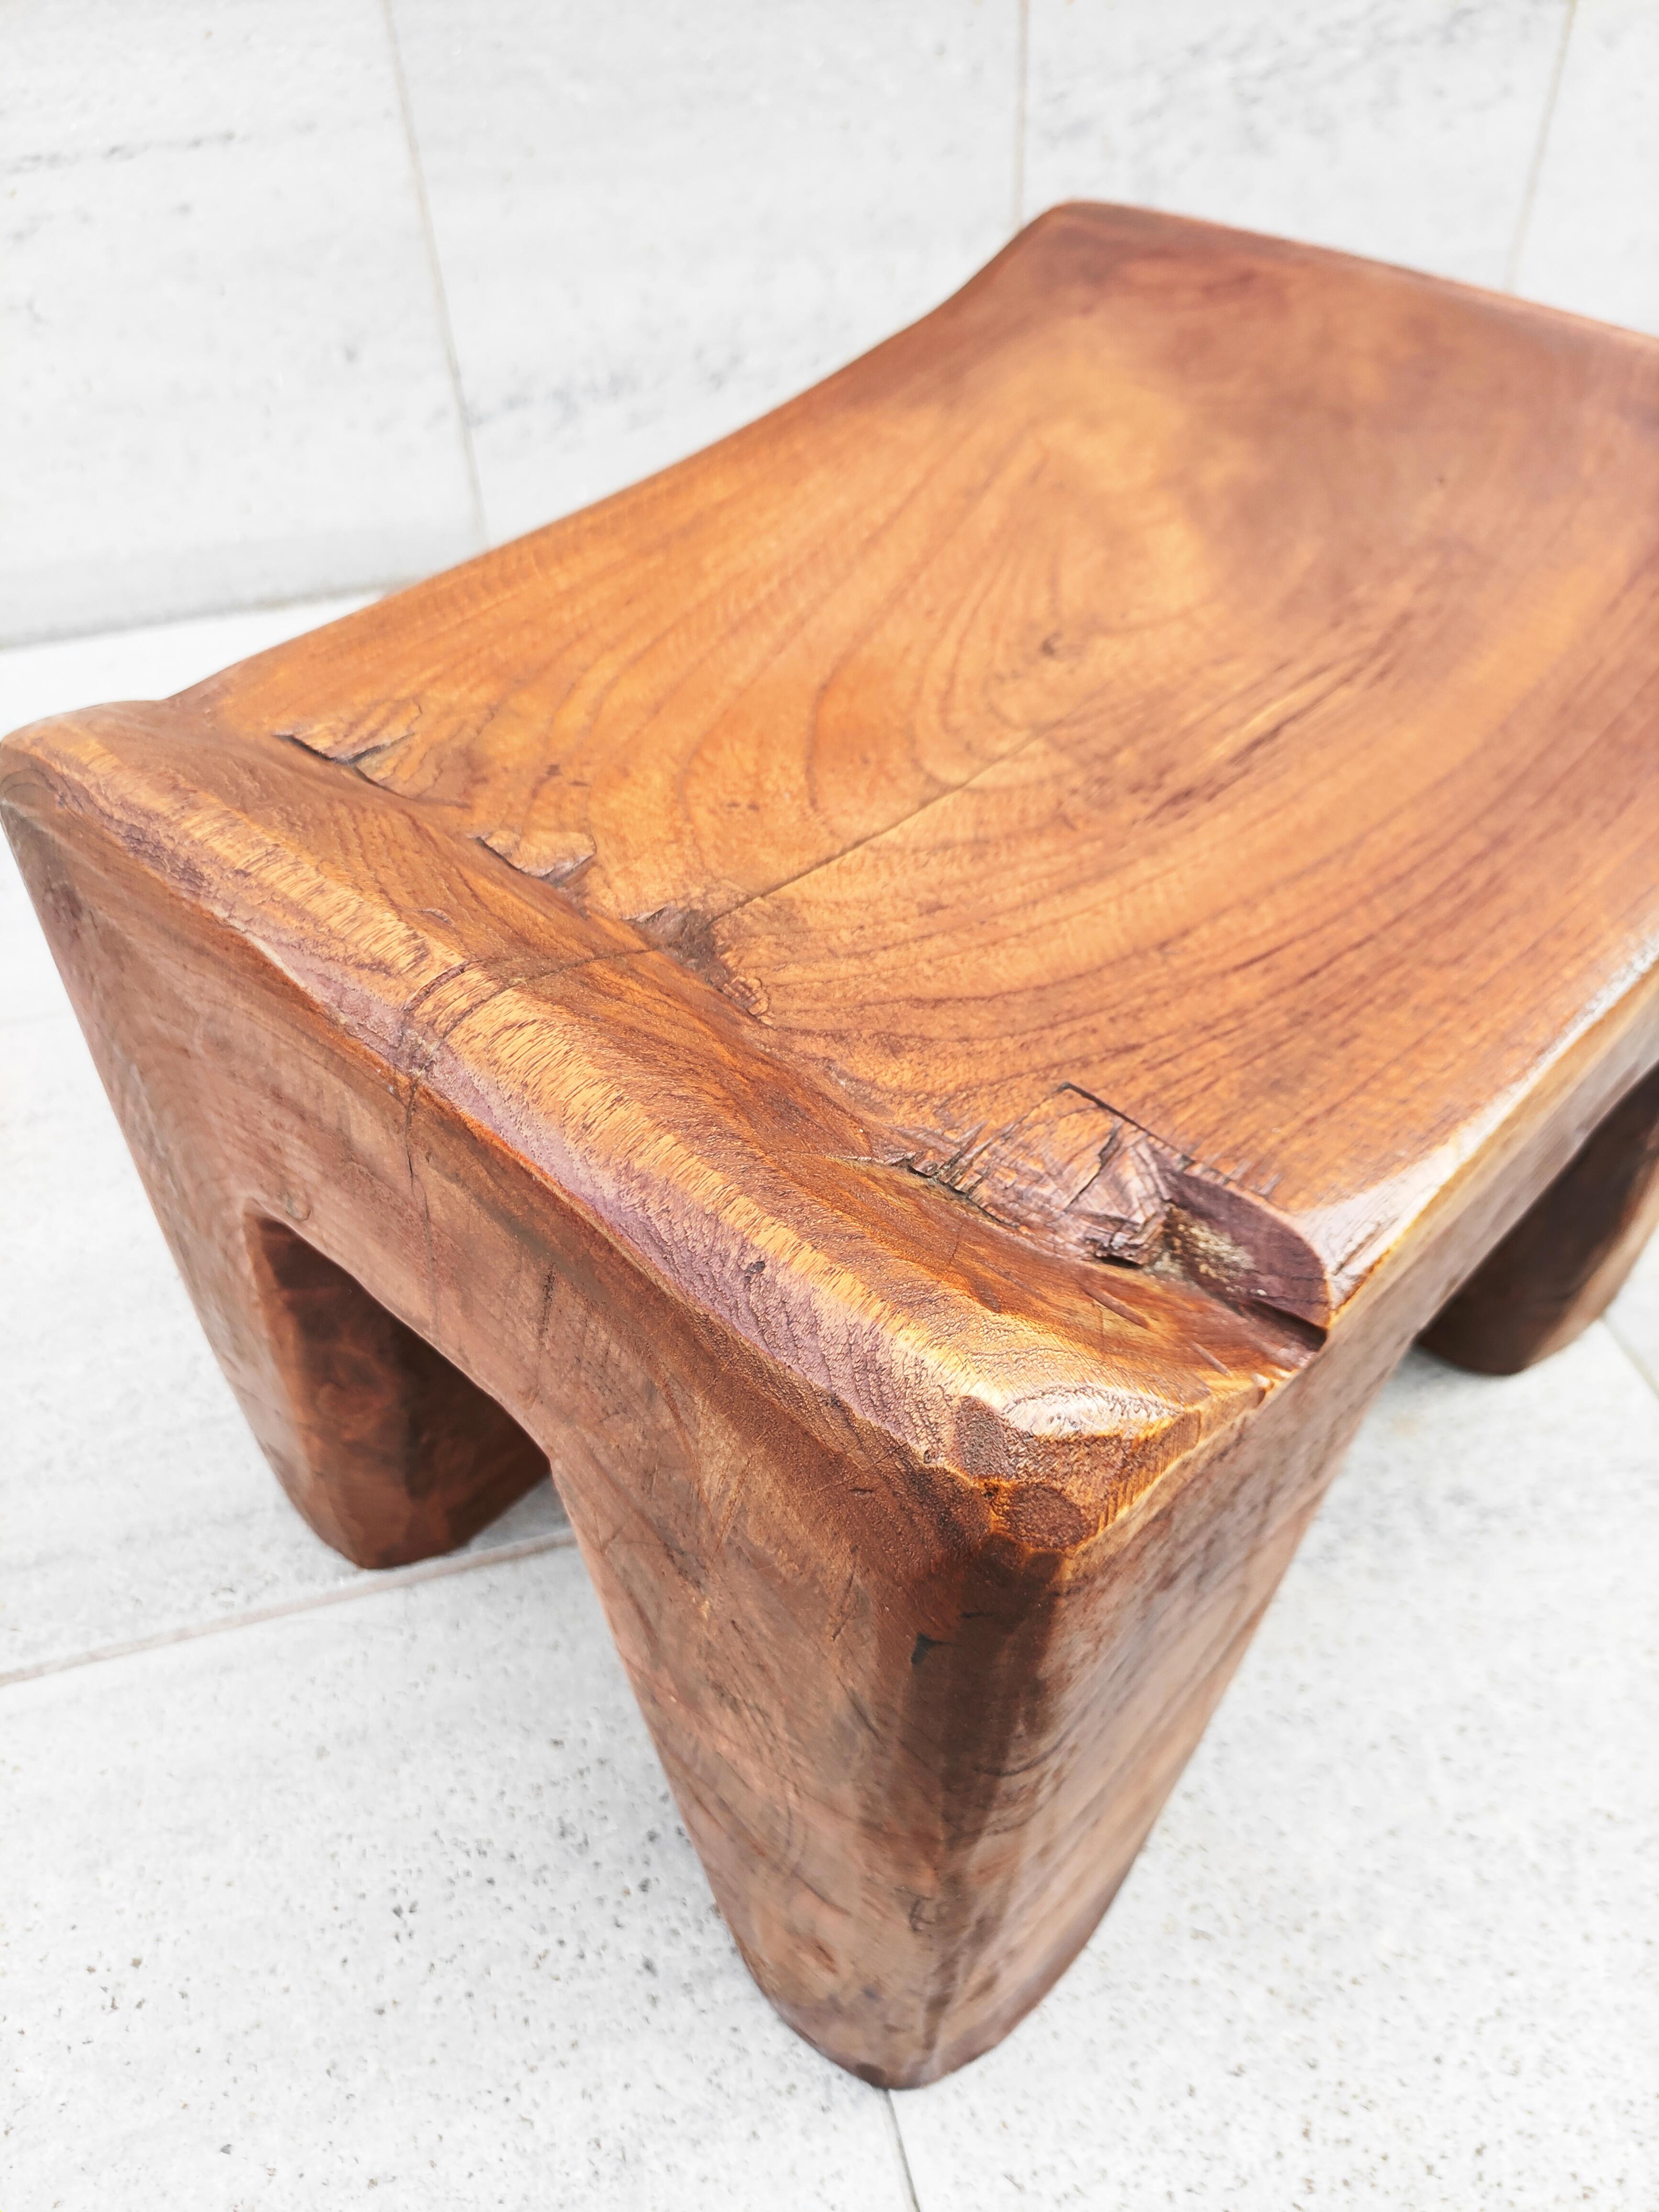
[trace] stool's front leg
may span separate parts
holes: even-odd
[[[878,2083],[903,2087],[933,2080],[994,2045],[1047,1990],[1098,1923],[1219,1698],[1395,1346],[1377,1341],[1305,1371],[1251,1419],[1190,1456],[1124,1518],[1101,1529],[1043,1484],[983,1483],[911,1462],[848,1425],[840,1450],[769,1406],[734,1347],[709,1360],[640,1299],[594,1328],[581,1362],[591,1376],[627,1344],[632,1414],[550,1433],[584,1553],[716,1897],[759,1984],[787,2021],[841,2064]]]

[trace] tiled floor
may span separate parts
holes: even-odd
[[[1048,2001],[998,2051],[946,2083],[890,2100],[831,2069],[780,2026],[747,1979],[709,1899],[551,1494],[529,1499],[460,1559],[389,1577],[356,1573],[308,1535],[257,1456],[194,1323],[9,865],[0,920],[6,1238],[0,1323],[5,1462],[0,1503],[0,2195],[5,2212],[222,2212],[346,2202],[436,2208],[824,2206],[848,2212],[1191,2203],[1236,2212],[1310,2212],[1334,2200],[1407,2209],[1659,2203],[1659,1990],[1652,1907],[1659,1791],[1659,1255],[1577,1347],[1515,1382],[1483,1382],[1413,1356],[1374,1413],[1221,1711],[1102,1930]],[[305,607],[0,655],[0,722],[93,696],[160,693],[331,611]]]

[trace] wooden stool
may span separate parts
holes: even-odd
[[[759,1984],[802,2035],[872,2081],[920,2083],[994,2045],[1056,1978],[1098,1921],[1206,1723],[1370,1396],[1415,1335],[1466,1365],[1505,1372],[1568,1340],[1617,1286],[1659,1196],[1658,343],[1399,270],[1130,210],[1073,206],[1044,217],[936,313],[761,422],[631,491],[179,696],[39,723],[4,754],[6,822],[114,1104],[214,1346],[289,1495],[326,1540],[365,1565],[411,1560],[463,1541],[553,1464],[582,1549],[714,1893]]]

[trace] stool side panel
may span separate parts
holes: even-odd
[[[30,817],[19,841],[60,960],[143,1175],[231,1382],[301,1508],[333,1535],[314,1468],[295,1468],[294,1376],[278,1371],[248,1285],[249,1224],[283,1222],[502,1404],[554,1461],[584,1553],[718,1898],[763,1989],[830,2056],[876,2080],[920,2081],[984,2048],[1048,1985],[1104,1905],[1197,1734],[1292,1542],[1310,1475],[1306,1452],[1266,1478],[1235,1450],[1200,1449],[1171,1469],[1174,1498],[1200,1466],[1231,1470],[1225,1500],[1164,1517],[1133,1510],[1103,1537],[1062,1489],[924,1463],[850,1409],[766,1362],[714,1316],[679,1302],[440,1096],[398,1079],[238,935],[100,836]]]

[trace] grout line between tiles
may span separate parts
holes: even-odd
[[[1650,1370],[1644,1357],[1626,1338],[1619,1326],[1608,1314],[1603,1314],[1601,1320],[1613,1340],[1635,1370],[1640,1378],[1656,1397],[1659,1397],[1659,1375]]]
[[[489,545],[488,520],[460,373],[459,358],[410,100],[392,0],[382,0],[382,7],[430,270],[439,324],[447,362],[480,549]]]
[[[1568,51],[1576,21],[1577,0],[1566,0],[1562,28],[1544,106],[1538,137],[1526,182],[1516,227],[1504,277],[1504,289],[1513,292],[1516,287],[1534,206],[1565,71]]]
[[[881,2094],[885,2106],[892,2142],[905,2195],[905,2212],[920,2212],[920,2205],[891,2090],[883,2090]]]
[[[303,1596],[163,1632],[152,1636],[35,1663],[0,1674],[0,1690],[84,1667],[118,1660],[204,1638],[275,1621],[483,1568],[574,1547],[574,1530],[520,1540],[516,1542],[396,1569],[365,1571],[360,1579]]]

